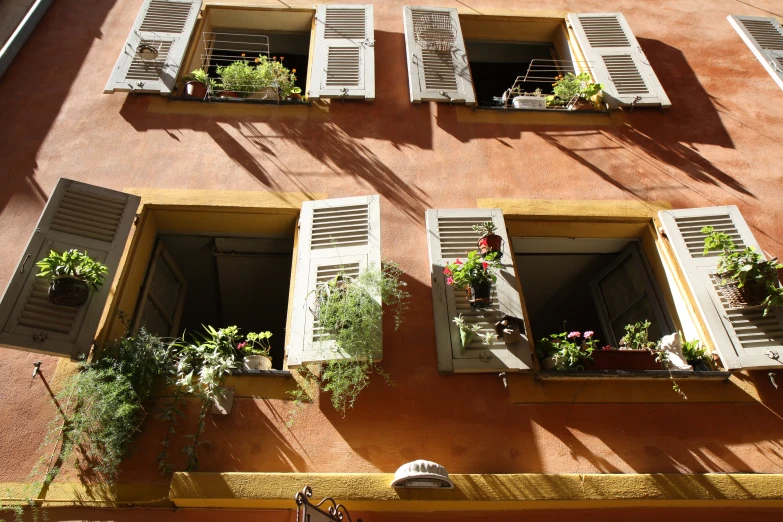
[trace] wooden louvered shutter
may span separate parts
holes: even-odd
[[[514,262],[508,240],[502,211],[498,209],[437,209],[427,211],[426,217],[433,298],[433,303],[439,371],[443,373],[463,372],[516,371],[531,369],[532,361],[526,332],[522,332],[522,340],[509,344],[493,339],[490,345],[485,345],[477,335],[463,351],[459,329],[452,320],[461,314],[467,323],[479,323],[482,327],[479,333],[494,332],[494,323],[507,314],[524,320],[522,302],[514,267]],[[443,272],[444,267],[458,258],[466,258],[469,251],[477,250],[478,235],[472,229],[473,225],[492,220],[497,227],[496,233],[504,238],[502,262],[503,267],[496,283],[492,287],[493,306],[485,310],[471,310],[465,292],[448,285]]]
[[[573,13],[568,15],[568,20],[574,32],[595,80],[604,86],[604,99],[611,107],[624,106],[653,106],[670,107],[671,103],[622,13]]]
[[[408,65],[409,86],[412,102],[431,101],[456,102],[472,105],[476,103],[471,73],[457,11],[453,8],[443,8],[404,6],[404,26]]]
[[[202,0],[145,0],[104,90],[105,94],[117,91],[169,94],[174,87],[177,75],[187,47],[190,35],[196,23]],[[150,60],[145,60],[141,51],[151,47],[158,56]]]
[[[732,16],[727,17],[729,21],[760,62],[773,78],[781,89],[783,89],[783,28],[780,22],[773,18],[745,16]]]
[[[0,303],[0,345],[8,347],[60,356],[74,357],[89,352],[128,236],[141,198],[136,196],[61,178],[54,190],[42,214],[31,239]],[[107,265],[108,273],[105,284],[97,291],[91,291],[89,301],[79,308],[55,305],[47,299],[48,280],[36,276],[39,270],[35,263],[49,254],[50,250],[61,252],[74,248]]]
[[[140,297],[133,330],[137,331],[142,327],[152,334],[164,337],[176,337],[180,335],[179,326],[184,306],[187,289],[187,282],[174,261],[164,247],[163,243],[159,242],[152,260],[149,266],[144,285]]]
[[[317,284],[329,281],[340,273],[347,277],[354,277],[369,267],[381,269],[380,242],[380,212],[379,195],[305,202],[302,206],[297,247],[296,275],[294,285],[292,312],[287,351],[287,367],[298,367],[305,364],[341,358],[345,356],[334,349],[333,342],[323,340],[312,312]],[[382,356],[382,347],[378,345],[377,360]]]
[[[320,5],[317,7],[314,55],[309,94],[310,98],[362,98],[370,100],[375,98],[373,5]]]
[[[664,211],[659,212],[659,216],[700,310],[710,334],[726,368],[732,370],[774,367],[779,369],[783,364],[783,314],[780,309],[773,310],[764,318],[762,308],[730,309],[717,284],[721,281],[713,275],[718,262],[719,252],[703,255],[704,235],[700,231],[703,226],[712,226],[717,230],[729,234],[739,250],[751,246],[764,255],[737,206],[726,206]]]

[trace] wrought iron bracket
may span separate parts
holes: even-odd
[[[313,495],[311,486],[305,486],[302,491],[295,494],[295,501],[297,505],[297,522],[340,522],[344,521],[353,522],[347,509],[341,504],[336,503],[331,497],[326,497],[316,504],[314,504],[309,500]],[[362,522],[361,518],[356,522]]]

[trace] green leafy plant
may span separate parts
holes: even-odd
[[[327,340],[333,341],[329,360],[316,378],[321,391],[331,392],[331,401],[335,409],[343,414],[354,405],[360,393],[368,384],[372,373],[379,373],[390,383],[389,376],[374,362],[375,351],[382,341],[381,322],[385,307],[394,314],[395,331],[401,324],[409,295],[405,288],[406,284],[401,278],[403,271],[394,263],[386,263],[380,268],[370,266],[353,279],[342,274],[325,283],[319,285],[315,291],[316,303],[312,310]]]
[[[202,83],[207,84],[209,77],[207,72],[203,69],[195,69],[183,78],[185,82],[193,81]]]
[[[498,258],[498,252],[491,252],[487,254],[482,258],[478,251],[473,251],[468,254],[467,260],[463,263],[460,259],[456,259],[454,263],[447,264],[443,272],[447,276],[446,283],[449,285],[453,285],[458,289],[464,289],[469,286],[490,282],[494,283],[498,280],[495,271],[499,270],[502,266]]]
[[[94,260],[88,256],[86,251],[82,253],[75,249],[71,249],[61,254],[52,250],[49,255],[36,263],[40,270],[38,276],[53,279],[66,276],[74,277],[85,282],[95,290],[104,284],[105,278],[108,271],[107,266]]]
[[[473,230],[481,237],[489,236],[494,234],[497,228],[494,222],[490,221],[477,224],[472,226]]]
[[[272,60],[265,55],[261,55],[252,62],[245,59],[239,60],[225,66],[217,66],[216,70],[220,80],[215,84],[215,88],[225,91],[232,91],[246,96],[252,93],[258,92],[267,87],[275,87],[282,99],[294,94],[300,94],[302,89],[295,85],[296,79],[295,70],[290,70],[283,65],[283,57],[278,61],[275,56]]]
[[[582,339],[582,332],[574,331],[552,334],[543,338],[536,343],[536,351],[540,362],[551,356],[555,369],[559,371],[584,370],[583,360],[590,359],[595,348],[600,342],[594,336],[594,331],[586,331]]]
[[[480,325],[476,323],[467,323],[461,314],[460,314],[452,320],[460,331],[461,342],[463,351],[481,329]],[[483,334],[479,334],[483,344],[489,345],[491,343],[493,335],[490,331]]]
[[[630,324],[624,327],[626,333],[620,340],[621,347],[633,350],[650,350],[654,351],[658,349],[659,345],[659,341],[651,341],[649,338],[649,328],[652,324],[647,320]]]
[[[751,246],[739,251],[730,236],[724,232],[716,231],[710,226],[702,227],[701,232],[705,235],[703,256],[716,250],[721,252],[716,270],[718,274],[722,279],[722,284],[726,284],[727,280],[735,281],[740,289],[748,284],[759,284],[765,286],[767,294],[765,300],[761,303],[764,308],[764,317],[772,308],[783,306],[783,291],[778,282],[778,275],[777,270],[783,268],[783,264],[778,263],[776,259],[766,260]]]
[[[701,345],[701,341],[697,339],[690,341],[685,340],[681,332],[680,333],[680,337],[682,340],[682,347],[684,359],[687,361],[692,361],[701,360],[707,362],[710,361],[706,350]]]
[[[269,339],[271,338],[272,333],[268,331],[264,332],[254,333],[252,332],[245,335],[246,341],[237,344],[237,349],[243,356],[252,355],[260,355],[268,357],[270,353],[271,347]]]
[[[591,77],[587,72],[583,72],[578,75],[569,72],[564,75],[557,76],[553,84],[553,95],[547,97],[547,105],[554,106],[566,106],[576,99],[588,101],[596,105],[598,104],[598,97],[604,88],[602,84],[593,82]]]

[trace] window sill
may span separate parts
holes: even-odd
[[[529,108],[500,107],[484,106],[477,106],[479,105],[473,107],[473,111],[483,111],[501,113],[505,112],[514,113],[536,113],[541,114],[545,113],[554,114],[572,114],[595,115],[597,114],[609,116],[610,112],[607,110],[585,109],[575,110],[552,108],[541,109]]]
[[[172,101],[176,101],[196,103],[221,103],[248,105],[269,105],[292,106],[309,106],[313,103],[308,100],[265,100],[261,99],[208,97],[204,99],[184,96],[175,96],[173,95],[168,98]]]
[[[666,370],[602,370],[580,371],[562,371],[542,370],[535,374],[536,380],[545,380],[549,381],[560,380],[653,380],[674,378],[675,379],[696,379],[701,380],[726,381],[731,377],[731,372],[725,371],[678,371],[674,370],[670,372]]]
[[[291,372],[286,370],[252,370],[238,369],[234,369],[229,372],[232,377],[256,377],[260,376],[279,377],[291,377]]]

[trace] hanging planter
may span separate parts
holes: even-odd
[[[480,252],[483,257],[492,252],[496,252],[498,259],[502,257],[502,250],[503,238],[495,233],[496,225],[491,221],[478,224],[473,226],[473,230],[479,234],[480,238],[477,243]]]
[[[731,278],[731,273],[725,272],[716,275],[722,279],[719,285],[723,295],[728,301],[730,308],[740,308],[738,309],[761,306],[768,295],[767,284],[767,280],[747,280],[743,286],[740,286],[740,282]]]
[[[80,307],[88,301],[90,287],[97,291],[104,282],[107,269],[105,265],[90,258],[86,252],[82,253],[75,249],[71,249],[61,254],[52,250],[48,256],[36,263],[40,270],[39,277],[49,277],[51,281],[48,292],[48,298],[52,303],[63,306]]]
[[[62,276],[52,280],[48,290],[48,297],[50,301],[57,305],[64,306],[79,307],[87,302],[89,295],[89,285],[84,281],[78,278],[70,276]]]
[[[446,284],[451,285],[460,290],[465,290],[471,309],[483,309],[492,306],[491,289],[491,284],[497,281],[496,271],[501,268],[497,252],[491,252],[482,258],[478,251],[471,251],[464,263],[459,259],[445,267],[443,272],[446,277]]]

